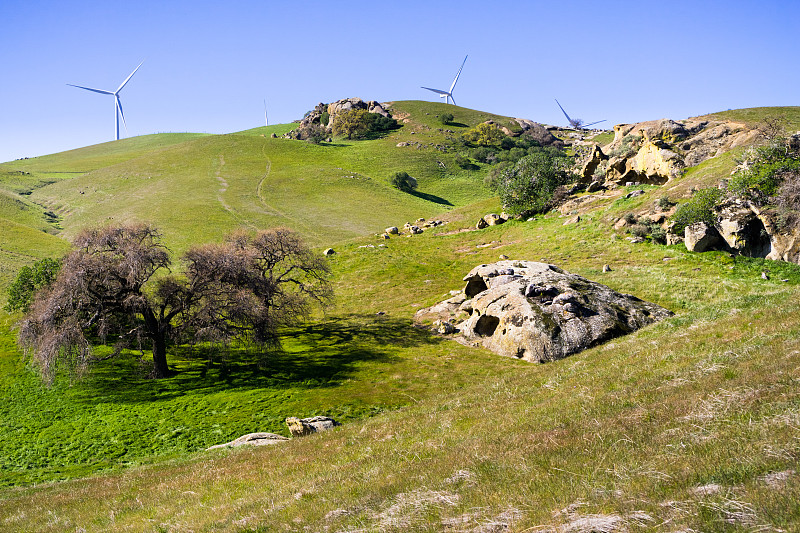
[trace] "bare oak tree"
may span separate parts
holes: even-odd
[[[242,232],[233,234],[222,244],[191,248],[183,257],[186,267],[183,275],[172,275],[169,251],[160,242],[160,233],[150,225],[138,224],[85,230],[75,238],[73,251],[64,258],[58,276],[50,286],[40,291],[20,325],[19,340],[47,380],[51,380],[60,365],[80,371],[99,358],[93,354],[93,345],[113,344],[109,359],[127,348],[152,349],[155,377],[168,377],[167,346],[171,343],[209,341],[226,343],[236,339],[267,347],[278,346],[278,328],[296,322],[307,315],[312,302],[325,303],[332,294],[326,279],[329,269],[324,259],[313,254],[293,231],[282,228],[265,230],[253,235]]]

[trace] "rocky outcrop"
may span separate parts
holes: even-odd
[[[464,279],[466,285],[462,293],[432,307],[418,311],[414,318],[420,322],[438,321],[434,327],[440,332],[442,322],[450,322],[458,339],[469,344],[481,345],[498,354],[536,362],[543,362],[562,358],[621,335],[626,334],[671,315],[668,310],[630,295],[620,294],[607,287],[549,264],[526,261],[502,261],[476,267]]]
[[[289,429],[293,437],[305,436],[314,433],[328,430],[341,425],[332,418],[324,416],[316,416],[314,417],[301,419],[296,417],[290,417],[285,420]]]
[[[257,446],[277,444],[289,440],[288,438],[273,433],[261,432],[257,432],[244,435],[230,442],[209,447],[208,450],[222,448],[227,448],[243,446]]]
[[[376,101],[364,101],[360,98],[355,97],[339,100],[330,104],[320,103],[300,121],[298,127],[284,135],[284,137],[303,140],[308,138],[310,133],[323,126],[329,135],[332,131],[331,127],[337,114],[354,109],[364,109],[371,113],[376,113],[386,117],[391,117],[391,114],[385,109],[384,105]]]
[[[800,234],[795,230],[784,228],[779,222],[779,217],[776,212],[760,208],[749,202],[729,199],[715,209],[716,219],[713,226],[709,226],[704,223],[697,223],[687,226],[684,232],[684,241],[688,250],[698,252],[710,250],[720,250],[748,257],[758,257],[773,260],[780,260],[800,264]]]
[[[546,127],[539,123],[527,119],[515,118],[514,120],[518,123],[522,130],[522,134],[529,136],[543,146],[553,146],[560,149],[564,147],[564,143],[550,132]]]
[[[752,144],[756,138],[758,132],[742,123],[692,119],[681,121],[664,119],[633,124],[621,124],[614,127],[615,139],[601,149],[597,148],[584,164],[582,175],[584,182],[588,183],[602,174],[605,182],[614,184],[637,183],[663,184],[680,175],[686,167],[693,166],[737,147]]]

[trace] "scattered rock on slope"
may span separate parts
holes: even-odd
[[[245,445],[256,446],[276,444],[290,439],[276,434],[264,432],[257,432],[244,435],[234,440],[224,444],[215,445],[208,448],[208,450],[220,448],[233,447],[237,447]]]
[[[341,425],[332,418],[324,416],[316,416],[314,417],[301,419],[296,417],[290,417],[285,420],[292,436],[297,437],[303,436],[322,431],[328,430]]]
[[[568,272],[550,264],[527,261],[502,261],[476,267],[463,280],[467,282],[464,292],[430,308],[418,310],[414,318],[419,321],[453,321],[461,341],[482,346],[498,354],[536,362],[542,362],[563,358],[610,339],[629,333],[670,316],[671,312],[655,304],[645,302],[633,296],[618,293],[605,286]]]

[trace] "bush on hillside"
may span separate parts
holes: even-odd
[[[303,133],[303,138],[307,141],[313,144],[318,144],[325,140],[328,136],[327,130],[322,124],[318,124],[314,123],[304,128]]]
[[[462,134],[462,138],[466,143],[481,146],[500,146],[505,135],[496,124],[481,123]]]
[[[762,146],[749,149],[746,153],[741,164],[728,183],[728,189],[737,196],[763,205],[777,195],[780,187],[785,180],[796,179],[800,176],[800,151],[791,148],[788,142],[784,139],[779,139]]]
[[[405,171],[401,171],[394,174],[390,181],[392,186],[404,192],[408,192],[409,193],[416,189],[418,185],[416,179],[412,177]]]
[[[692,197],[687,201],[680,205],[671,219],[674,224],[672,231],[677,234],[682,234],[686,226],[698,222],[704,222],[709,225],[714,225],[716,221],[715,208],[720,203],[724,196],[723,191],[718,188],[714,187],[696,191]]]
[[[332,131],[334,135],[347,136],[348,139],[365,137],[370,133],[380,133],[400,127],[395,119],[375,113],[370,113],[364,109],[351,109],[335,115],[333,123]]]
[[[8,289],[8,298],[7,303],[4,309],[10,312],[19,311],[26,313],[30,310],[30,306],[36,293],[52,284],[56,277],[60,269],[60,262],[51,258],[46,258],[35,262],[32,266],[23,266],[18,273],[16,279],[12,283]]]
[[[444,113],[440,115],[440,120],[443,125],[448,125],[452,123],[454,119],[454,118],[453,114],[449,113]]]
[[[512,167],[502,173],[497,183],[497,190],[501,198],[505,210],[512,214],[533,214],[546,212],[553,208],[563,196],[559,191],[563,191],[565,185],[574,181],[578,177],[572,172],[574,164],[573,159],[565,154],[556,150],[540,150],[530,155],[522,158]]]

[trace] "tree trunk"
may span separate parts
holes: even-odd
[[[170,372],[167,364],[166,353],[166,340],[164,332],[160,332],[152,337],[153,346],[152,350],[155,376],[157,378],[164,378],[169,376]]]

